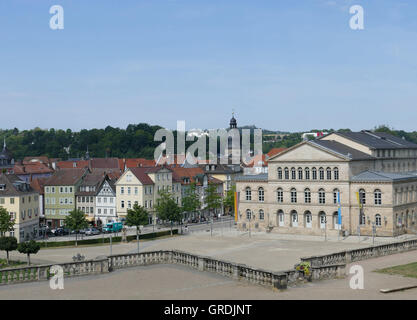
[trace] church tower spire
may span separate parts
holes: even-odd
[[[230,129],[234,129],[237,128],[237,122],[234,116],[234,111],[233,109],[232,116],[232,117],[230,121]]]

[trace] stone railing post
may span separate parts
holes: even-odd
[[[198,260],[198,270],[201,271],[205,271],[206,267],[206,261],[204,257],[200,257],[199,255]]]
[[[347,264],[352,262],[352,258],[351,251],[345,251],[345,263],[347,263]]]
[[[240,266],[236,264],[233,264],[232,267],[232,278],[236,280],[239,280],[240,278]]]

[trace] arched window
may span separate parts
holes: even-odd
[[[303,172],[302,168],[298,168],[298,179],[301,180],[303,179]]]
[[[277,191],[277,202],[282,203],[283,201],[283,190],[280,188],[278,188]]]
[[[331,168],[327,168],[326,171],[326,178],[327,180],[331,180]]]
[[[294,209],[291,213],[291,223],[292,227],[297,227],[298,225],[298,215],[296,211]]]
[[[320,180],[324,180],[324,169],[323,168],[319,168],[319,176]]]
[[[312,169],[312,178],[313,180],[317,180],[317,170],[314,166]]]
[[[305,199],[305,203],[311,203],[311,193],[310,189],[306,188],[304,191]]]
[[[333,172],[334,178],[334,180],[339,180],[339,170],[338,168],[334,168]]]
[[[251,191],[250,187],[247,187],[246,190],[246,199],[247,201],[251,201]]]
[[[325,204],[325,190],[323,189],[319,189],[318,195],[319,197],[319,203],[321,204]]]
[[[295,168],[291,168],[291,179],[294,180],[296,179],[296,172]]]
[[[281,180],[282,180],[283,176],[282,175],[282,169],[280,166],[278,169],[278,179]]]
[[[297,201],[297,192],[295,188],[292,188],[291,191],[291,203],[296,203]]]
[[[304,215],[304,224],[306,228],[312,228],[312,215],[310,211],[306,211]]]
[[[360,189],[359,192],[359,197],[360,203],[363,204],[361,205],[366,204],[366,193],[364,189]]]
[[[380,214],[376,214],[375,217],[375,225],[379,227],[382,225],[381,215]]]
[[[284,212],[282,210],[278,210],[278,224],[279,226],[283,226],[285,225],[284,216]]]
[[[381,190],[377,189],[374,192],[374,201],[375,205],[381,205],[382,203],[382,195]]]
[[[322,229],[326,229],[327,220],[326,215],[322,210],[319,214],[319,227]]]
[[[285,179],[288,180],[289,178],[289,169],[287,168],[284,169]]]
[[[310,179],[310,172],[309,168],[305,168],[305,179],[308,180]]]
[[[263,202],[264,202],[264,190],[261,186],[258,190],[258,201]]]
[[[264,220],[264,212],[261,208],[261,210],[259,210],[259,218],[260,220]]]
[[[250,209],[247,209],[246,212],[246,218],[247,220],[251,220],[252,218],[252,214]]]
[[[333,192],[333,203],[336,204],[338,203],[338,197],[339,191],[338,189],[334,189]]]

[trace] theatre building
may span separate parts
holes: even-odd
[[[239,192],[238,227],[242,230],[256,230],[269,232],[320,235],[335,235],[339,233],[345,235],[360,235],[395,236],[400,234],[416,232],[417,208],[417,145],[404,139],[387,134],[368,131],[359,132],[332,133],[318,139],[302,142],[268,159],[268,174],[244,175],[236,178],[237,191]],[[338,212],[340,206],[341,224],[339,224]]]

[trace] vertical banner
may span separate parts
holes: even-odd
[[[234,195],[235,195],[234,204],[235,221],[236,223],[238,219],[239,200],[239,198],[240,192],[235,192]]]

